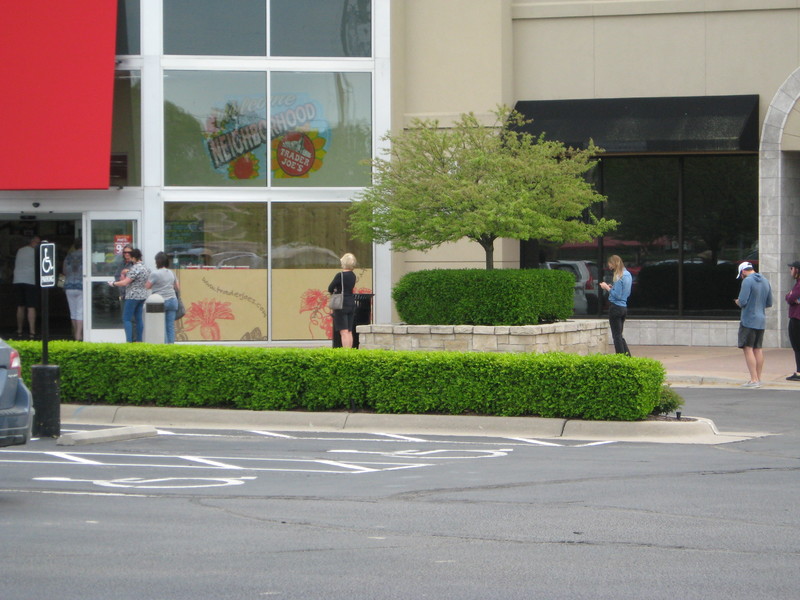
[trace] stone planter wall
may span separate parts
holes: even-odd
[[[378,324],[357,326],[360,349],[491,352],[542,352],[558,351],[583,355],[608,352],[608,324],[606,320],[586,319],[540,325],[512,326],[480,326],[404,325]]]

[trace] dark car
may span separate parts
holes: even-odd
[[[24,383],[21,374],[21,359],[19,353],[0,338],[0,446],[4,446],[26,444],[30,439],[34,412],[31,393]]]

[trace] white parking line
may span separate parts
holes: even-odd
[[[509,439],[526,443],[528,444],[544,446],[561,447],[564,445],[562,444],[555,443],[549,442],[544,442],[544,441],[525,438],[507,438]]]
[[[395,439],[412,442],[426,442],[427,440],[421,438],[402,435],[385,433],[378,433],[374,434],[388,437]]]
[[[66,460],[84,464],[99,465],[103,463],[80,457],[70,453],[60,452],[45,452],[45,454]]]
[[[291,435],[281,434],[274,432],[259,430],[249,430],[250,434],[251,433],[268,437],[272,437],[290,439],[297,439],[296,437]]]
[[[193,456],[180,456],[181,459],[208,465],[210,466],[222,468],[232,469],[236,470],[243,469],[243,467],[233,465],[199,457]]]

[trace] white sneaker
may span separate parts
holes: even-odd
[[[747,388],[761,388],[763,383],[759,382],[748,382],[741,385],[743,386],[740,387]]]

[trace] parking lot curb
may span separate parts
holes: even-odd
[[[570,439],[593,441],[619,441],[700,444],[716,444],[745,440],[770,434],[754,432],[719,432],[711,420],[699,417],[686,417],[679,421],[655,420],[631,422],[591,421],[521,417],[386,414],[331,412],[257,411],[194,408],[89,405],[84,406],[63,404],[62,421],[66,423],[103,425],[144,425],[154,428],[238,429],[245,430],[382,433],[412,435],[417,434],[525,438]]]
[[[136,425],[134,426],[126,426],[82,432],[67,433],[59,437],[56,443],[61,446],[69,446],[128,440],[146,437],[150,437],[158,435],[158,431],[154,426],[142,425]]]

